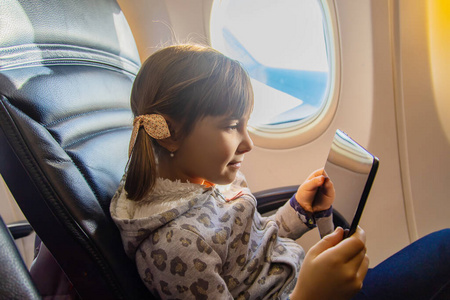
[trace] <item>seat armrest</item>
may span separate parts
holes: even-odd
[[[293,186],[289,186],[281,187],[270,189],[265,190],[254,193],[254,195],[257,201],[257,208],[259,213],[264,214],[276,210],[283,205],[296,193],[299,186],[294,184]],[[333,209],[333,222],[335,227],[349,228],[350,226],[341,214],[335,209]]]
[[[281,187],[270,189],[265,190],[254,193],[254,195],[257,200],[257,207],[258,211],[262,214],[275,210],[282,206],[286,201],[290,199],[297,190],[299,186],[294,184],[293,186],[289,186]]]
[[[25,220],[21,220],[23,221],[19,221],[7,224],[7,227],[11,234],[15,240],[29,235],[34,231],[30,224]]]

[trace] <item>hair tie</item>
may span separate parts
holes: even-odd
[[[158,114],[151,114],[149,115],[142,115],[135,117],[133,123],[133,128],[129,148],[129,156],[130,156],[136,140],[138,132],[141,126],[143,126],[146,133],[150,136],[155,139],[164,139],[170,137],[170,131],[166,121],[164,117]]]

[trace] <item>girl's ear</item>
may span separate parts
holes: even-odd
[[[178,126],[178,124],[167,117],[165,117],[167,125],[168,125],[170,133],[170,137],[164,139],[158,140],[157,141],[159,145],[160,145],[170,152],[176,152],[178,149],[180,145],[180,141],[178,137],[179,133]]]

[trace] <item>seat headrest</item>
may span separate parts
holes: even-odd
[[[5,68],[37,63],[51,64],[63,60],[85,61],[102,63],[106,66],[120,67],[129,72],[136,73],[140,64],[139,55],[132,35],[126,19],[116,1],[66,0],[34,1],[22,0],[20,1],[8,1],[8,5],[2,5],[0,11],[0,38],[1,44],[0,67]]]

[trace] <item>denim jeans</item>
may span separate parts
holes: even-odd
[[[374,299],[381,300],[400,299],[415,300],[430,299],[437,300],[450,299],[450,229],[445,229],[426,236],[409,245],[374,268],[369,270],[365,279],[362,290],[352,300]]]

